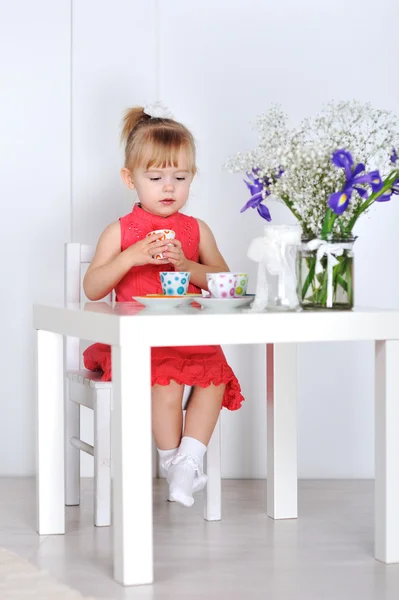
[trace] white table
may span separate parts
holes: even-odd
[[[267,513],[274,519],[297,518],[297,343],[306,342],[375,340],[376,374],[376,403],[375,446],[376,450],[375,515],[375,558],[385,563],[399,563],[399,312],[376,309],[358,309],[352,312],[255,313],[246,311],[222,314],[190,309],[160,314],[137,310],[133,304],[110,305],[103,303],[89,303],[84,307],[34,305],[34,326],[37,331],[38,406],[37,523],[39,535],[63,534],[65,529],[64,484],[64,419],[63,336],[70,336],[112,344],[113,379],[112,457],[114,482],[113,489],[114,575],[116,580],[126,586],[153,582],[150,348],[164,345],[267,344],[267,438],[268,452]]]

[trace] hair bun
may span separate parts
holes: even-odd
[[[131,133],[138,123],[149,120],[150,116],[146,113],[145,114],[144,108],[140,106],[137,106],[126,110],[123,120],[123,128],[121,134],[121,140],[126,143]]]

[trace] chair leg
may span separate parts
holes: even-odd
[[[94,525],[100,527],[111,526],[111,396],[112,392],[109,388],[104,390],[96,390],[94,405]]]
[[[75,403],[70,400],[70,386],[73,385],[67,378],[66,382],[65,407],[65,504],[68,506],[80,505],[80,450],[72,446],[70,442],[72,437],[80,438],[80,405]]]
[[[204,519],[208,521],[216,521],[221,520],[221,417],[220,415],[217,422],[205,455],[205,469],[208,476],[208,481],[205,489],[204,502]]]

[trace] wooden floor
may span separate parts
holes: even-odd
[[[198,498],[193,508],[189,509],[165,501],[165,481],[159,480],[154,484],[155,585],[124,589],[112,581],[112,530],[108,528],[97,529],[92,526],[92,491],[90,479],[83,482],[82,506],[67,509],[67,534],[63,536],[39,537],[35,531],[35,484],[33,479],[0,479],[0,546],[16,552],[84,594],[107,599],[142,599],[267,600],[399,600],[399,565],[386,566],[373,560],[373,483],[368,481],[303,481],[299,487],[299,520],[275,521],[266,517],[264,510],[266,482],[224,480],[223,485],[223,521],[209,524],[202,519],[202,498]]]

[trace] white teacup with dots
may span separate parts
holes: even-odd
[[[163,293],[164,295],[175,296],[179,296],[187,294],[188,286],[189,286],[190,274],[189,272],[178,272],[170,271],[168,272],[160,272],[160,276]]]
[[[164,230],[157,230],[149,232],[146,237],[149,237],[154,234],[158,234],[157,241],[170,240],[175,239],[175,232],[172,230],[162,229]],[[162,252],[157,253],[159,254],[153,255],[153,257],[151,258],[158,259],[163,259],[164,257]]]
[[[237,297],[241,297],[246,296],[247,292],[248,280],[248,275],[244,273],[235,273],[233,274],[237,276],[237,284],[235,290],[235,296]]]
[[[235,297],[235,290],[237,286],[237,275],[229,272],[224,273],[207,273],[206,276],[208,287],[210,293],[212,298],[226,299],[230,299]]]

